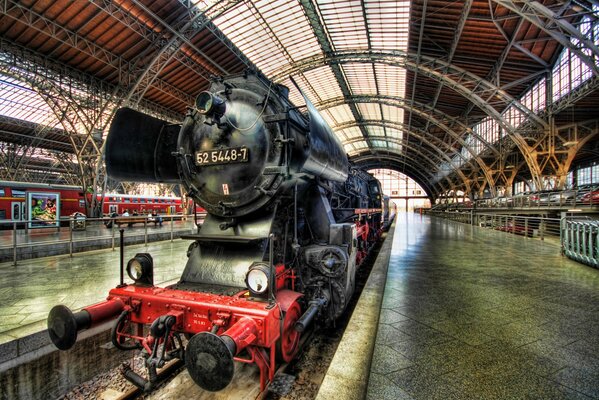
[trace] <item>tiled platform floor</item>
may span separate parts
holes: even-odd
[[[560,256],[556,245],[440,219],[401,214],[397,222],[368,389],[368,399],[578,399],[599,398],[599,270],[576,263]]]
[[[71,259],[68,255],[21,261],[16,267],[9,263],[0,263],[0,344],[41,330],[46,327],[46,319],[49,311],[55,304],[63,304],[75,310],[104,300],[109,290],[119,283],[119,248],[114,251],[107,249],[75,254]],[[154,279],[157,284],[179,278],[187,260],[186,251],[191,241],[178,239],[172,242],[168,241],[150,243],[147,247],[143,245],[125,246],[125,263],[138,252],[149,252],[154,260]]]

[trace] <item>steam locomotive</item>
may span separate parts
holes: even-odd
[[[59,349],[66,350],[74,345],[78,331],[116,317],[111,339],[117,348],[124,350],[141,349],[148,371],[148,380],[127,368],[124,375],[141,389],[150,390],[154,384],[157,369],[170,359],[182,359],[194,381],[205,390],[219,391],[232,381],[235,361],[259,366],[262,391],[273,378],[277,363],[291,361],[297,353],[302,333],[312,324],[328,326],[343,313],[354,291],[356,270],[384,228],[386,211],[380,184],[374,177],[351,164],[340,142],[305,95],[306,109],[303,113],[289,102],[287,88],[272,83],[252,72],[216,80],[208,90],[200,94],[181,125],[174,125],[127,108],[117,110],[106,140],[106,166],[110,177],[125,181],[182,183],[191,197],[209,213],[198,233],[189,236],[188,260],[178,284],[163,288],[154,286],[152,256],[145,253],[138,254],[127,263],[126,270],[134,284],[122,283],[110,291],[106,301],[74,313],[62,305],[53,308],[48,317],[48,328],[52,341]]]

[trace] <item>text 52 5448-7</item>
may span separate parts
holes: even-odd
[[[249,159],[249,150],[245,147],[239,147],[235,148],[223,148],[205,151],[197,151],[195,154],[195,161],[196,165],[214,165],[218,164],[241,163],[247,162]]]

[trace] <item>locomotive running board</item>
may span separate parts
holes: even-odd
[[[200,242],[206,242],[211,243],[216,242],[248,244],[265,240],[267,239],[266,237],[244,236],[238,236],[216,235],[197,234],[193,235],[182,235],[181,238],[185,240],[192,240]]]

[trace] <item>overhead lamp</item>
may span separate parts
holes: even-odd
[[[572,140],[574,141],[567,141],[563,143],[564,146],[569,147],[573,146],[578,144],[578,141],[576,140]]]

